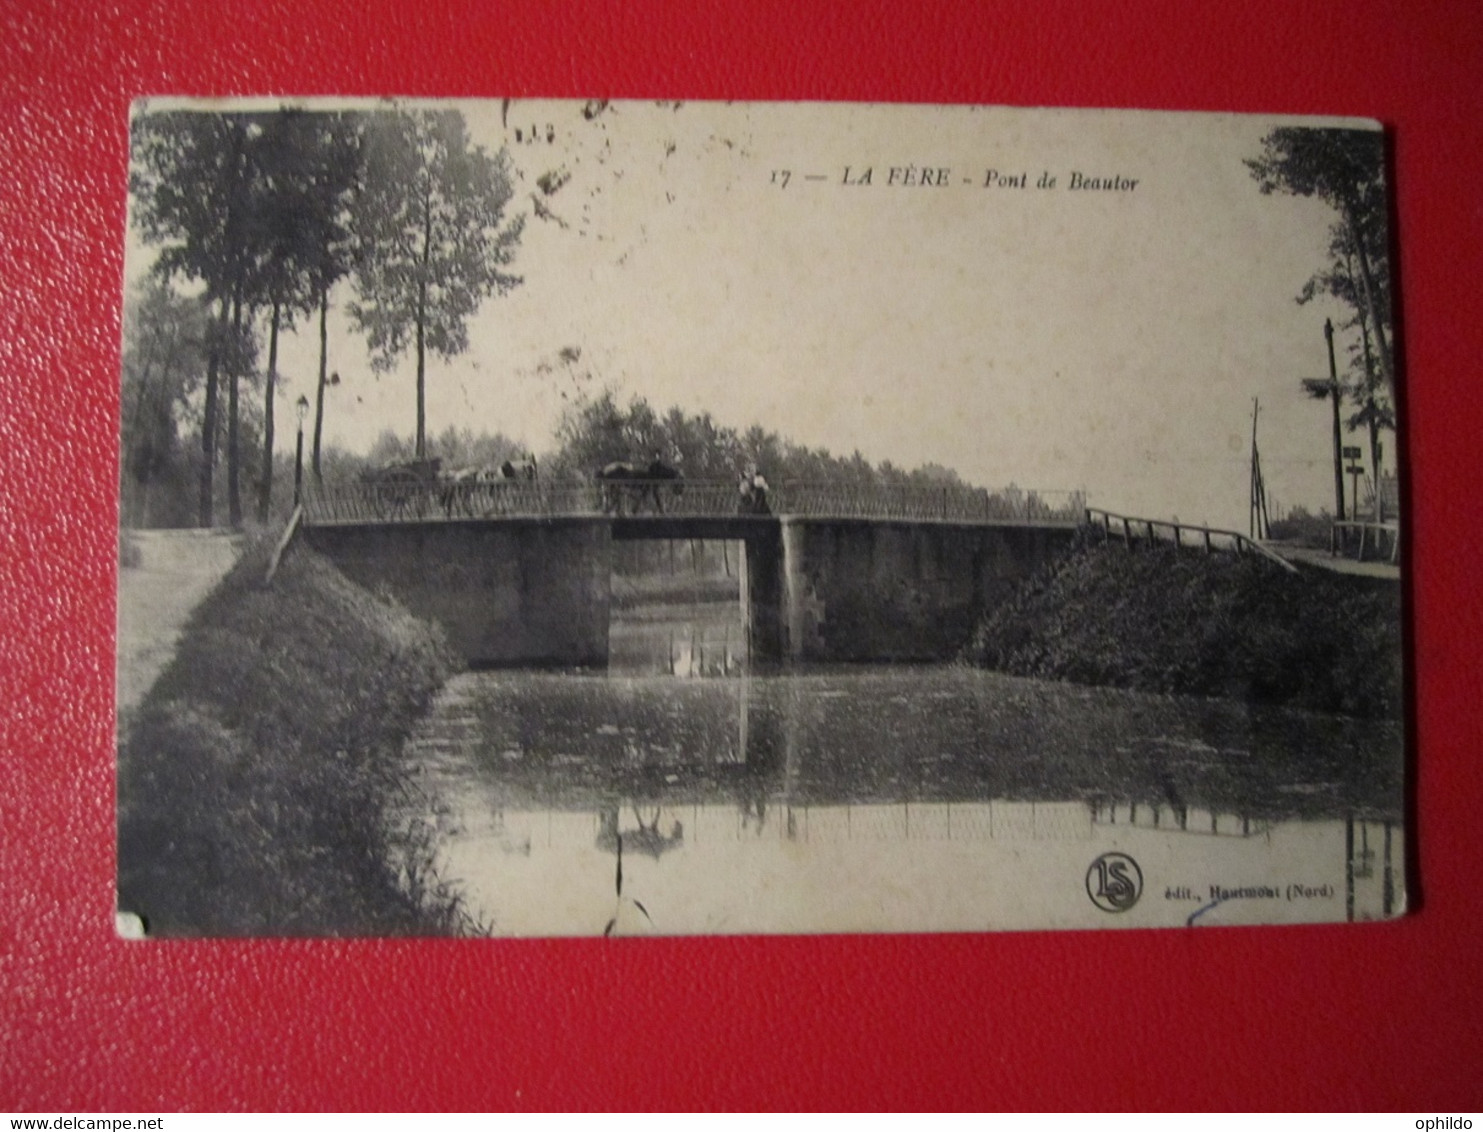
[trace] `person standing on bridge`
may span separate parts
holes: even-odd
[[[770,514],[768,499],[769,486],[761,470],[756,465],[751,466],[748,486],[752,513],[760,515]]]

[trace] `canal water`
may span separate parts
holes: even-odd
[[[996,929],[1283,922],[1377,918],[1404,909],[1400,726],[1196,697],[1161,696],[1014,678],[961,667],[834,667],[751,675],[734,603],[637,604],[615,619],[608,673],[472,672],[451,680],[408,746],[421,794],[396,821],[435,813],[439,873],[460,891],[472,916],[496,935]],[[1095,898],[1095,863],[1109,852],[1135,861],[1140,893],[1132,906],[1110,910]]]

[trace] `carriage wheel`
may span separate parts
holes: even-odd
[[[386,471],[378,486],[378,510],[382,518],[391,521],[403,521],[421,516],[422,484],[418,476],[408,468],[397,468]]]

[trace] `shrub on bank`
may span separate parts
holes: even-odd
[[[1400,587],[1395,583],[1308,569],[1292,575],[1257,557],[1200,553],[1147,545],[1130,550],[1115,543],[1089,542],[1019,589],[1011,600],[988,615],[977,628],[965,656],[972,663],[1013,674],[1155,691],[1222,696],[1374,718],[1399,718],[1402,706]]]
[[[151,934],[393,934],[453,931],[461,916],[455,899],[427,878],[426,846],[388,820],[388,809],[407,783],[399,752],[411,727],[453,668],[443,636],[385,597],[362,590],[301,544],[288,549],[270,586],[263,582],[271,541],[253,544],[188,622],[174,659],[142,704],[119,753],[119,908],[142,915]]]

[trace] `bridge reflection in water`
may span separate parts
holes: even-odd
[[[641,900],[645,914],[619,920],[628,930],[667,933],[1005,929],[1068,926],[1180,926],[1199,913],[1201,924],[1304,922],[1385,918],[1400,910],[1405,899],[1400,836],[1388,823],[1335,820],[1273,822],[1260,837],[1232,838],[1236,851],[1188,853],[1176,833],[1142,828],[1109,838],[1084,804],[1015,802],[771,807],[759,813],[731,805],[616,804],[597,810],[490,810],[465,795],[457,828],[443,831],[439,866],[456,881],[475,915],[497,934],[596,934],[627,900]],[[1081,906],[1086,869],[1101,853],[1116,850],[1138,860],[1146,887],[1138,917],[1100,921]],[[1382,863],[1344,855],[1346,839],[1362,828],[1391,846]]]
[[[444,814],[440,853],[443,866],[496,934],[585,934],[613,931],[708,932],[906,930],[1165,925],[1360,919],[1391,914],[1405,905],[1403,840],[1386,776],[1399,728],[1230,703],[1071,687],[945,669],[826,670],[790,676],[701,680],[482,673],[456,679],[410,748]],[[1136,910],[1117,917],[1096,911],[1083,891],[1088,866],[1108,850],[1131,854],[1144,872],[1145,892]]]

